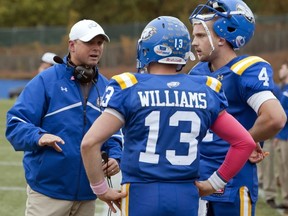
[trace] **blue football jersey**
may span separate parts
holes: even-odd
[[[257,117],[257,115],[253,109],[248,105],[247,100],[254,94],[258,92],[267,90],[272,91],[274,86],[273,79],[273,71],[270,64],[261,58],[256,56],[240,56],[235,58],[223,67],[213,72],[212,73],[207,62],[200,62],[188,73],[192,75],[208,75],[213,77],[222,82],[222,87],[228,100],[229,106],[226,110],[232,115],[248,130],[252,127]],[[203,141],[204,145],[200,145],[200,152],[201,156],[200,165],[200,179],[206,179],[216,170],[217,170],[224,160],[230,144],[221,139],[210,131],[209,130]],[[221,201],[225,202],[234,200],[240,186],[247,186],[250,192],[251,198],[254,203],[257,199],[258,193],[258,186],[257,169],[256,165],[249,162],[248,161],[238,174],[232,179],[228,183],[223,191],[204,198],[205,199],[213,201]]]
[[[105,108],[111,108],[119,112],[123,116],[125,123],[123,127],[124,141],[123,153],[121,161],[122,183],[143,182],[150,182],[161,181],[166,182],[193,181],[198,178],[199,159],[198,144],[202,139],[221,111],[227,107],[227,101],[221,87],[221,82],[211,77],[205,76],[190,76],[186,74],[168,75],[159,75],[132,73],[125,73],[112,77],[104,95],[102,105]]]
[[[279,97],[278,97],[284,110],[286,114],[287,117],[288,115],[288,85],[286,84],[282,87],[282,91]],[[281,130],[275,137],[282,140],[288,140],[288,123],[287,121],[285,125]]]

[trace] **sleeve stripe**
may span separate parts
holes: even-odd
[[[117,81],[121,88],[122,89],[128,88],[132,86],[137,83],[137,79],[136,78],[133,74],[127,72],[122,74],[114,76],[113,75],[113,79],[115,79]]]
[[[207,77],[206,85],[208,86],[215,91],[218,92],[220,91],[222,84],[221,82],[216,79],[211,77]]]
[[[249,67],[255,63],[260,62],[265,62],[269,64],[268,62],[261,58],[256,56],[252,56],[245,58],[238,62],[233,65],[232,64],[231,70],[235,73],[239,75],[243,75],[241,74]]]
[[[113,115],[117,118],[123,123],[125,123],[125,119],[123,115],[116,110],[112,108],[108,108],[110,107],[106,108],[105,108],[104,112],[109,113]]]

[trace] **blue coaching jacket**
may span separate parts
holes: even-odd
[[[102,113],[99,104],[106,87],[108,81],[104,76],[99,73],[97,79],[96,84],[91,87],[87,102],[83,97],[81,92],[80,85],[73,77],[73,70],[75,69],[64,64],[57,64],[47,69],[36,76],[28,83],[23,91],[20,95],[12,108],[7,112],[7,120],[6,137],[13,146],[16,151],[24,151],[23,165],[25,172],[25,177],[28,184],[33,190],[53,198],[67,200],[92,200],[96,198],[91,189],[89,183],[82,161],[80,149],[81,142],[84,135],[93,123],[96,118]],[[120,132],[110,138],[103,146],[103,150],[107,150],[109,157],[120,159],[122,152],[121,146],[122,142],[122,138]],[[43,133],[48,133],[56,135],[60,137],[65,141],[64,145],[59,144],[63,151],[59,152],[48,146],[42,147],[38,146],[38,142]]]

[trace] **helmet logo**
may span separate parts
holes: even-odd
[[[158,45],[154,47],[154,51],[157,55],[162,56],[167,56],[171,55],[172,51],[172,50],[169,46],[165,45]]]
[[[236,39],[236,41],[235,41],[238,48],[244,46],[246,42],[245,43],[245,38],[241,36],[237,36]]]
[[[155,27],[146,27],[143,31],[141,35],[141,39],[143,40],[147,40],[153,36],[153,35],[157,33],[157,31]]]
[[[251,10],[245,5],[241,4],[242,5],[238,4],[237,7],[237,11],[239,11],[243,13],[243,15],[249,22],[254,23],[255,23],[254,15],[253,14]]]

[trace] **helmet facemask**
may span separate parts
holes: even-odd
[[[206,4],[202,4],[198,5],[192,13],[189,19],[192,24],[198,20],[198,21],[206,22],[213,19],[217,17],[216,21],[214,23],[213,28],[215,32],[219,37],[223,38],[230,43],[233,49],[238,49],[246,45],[250,40],[254,34],[255,26],[255,21],[254,16],[249,7],[241,0],[208,0]]]

